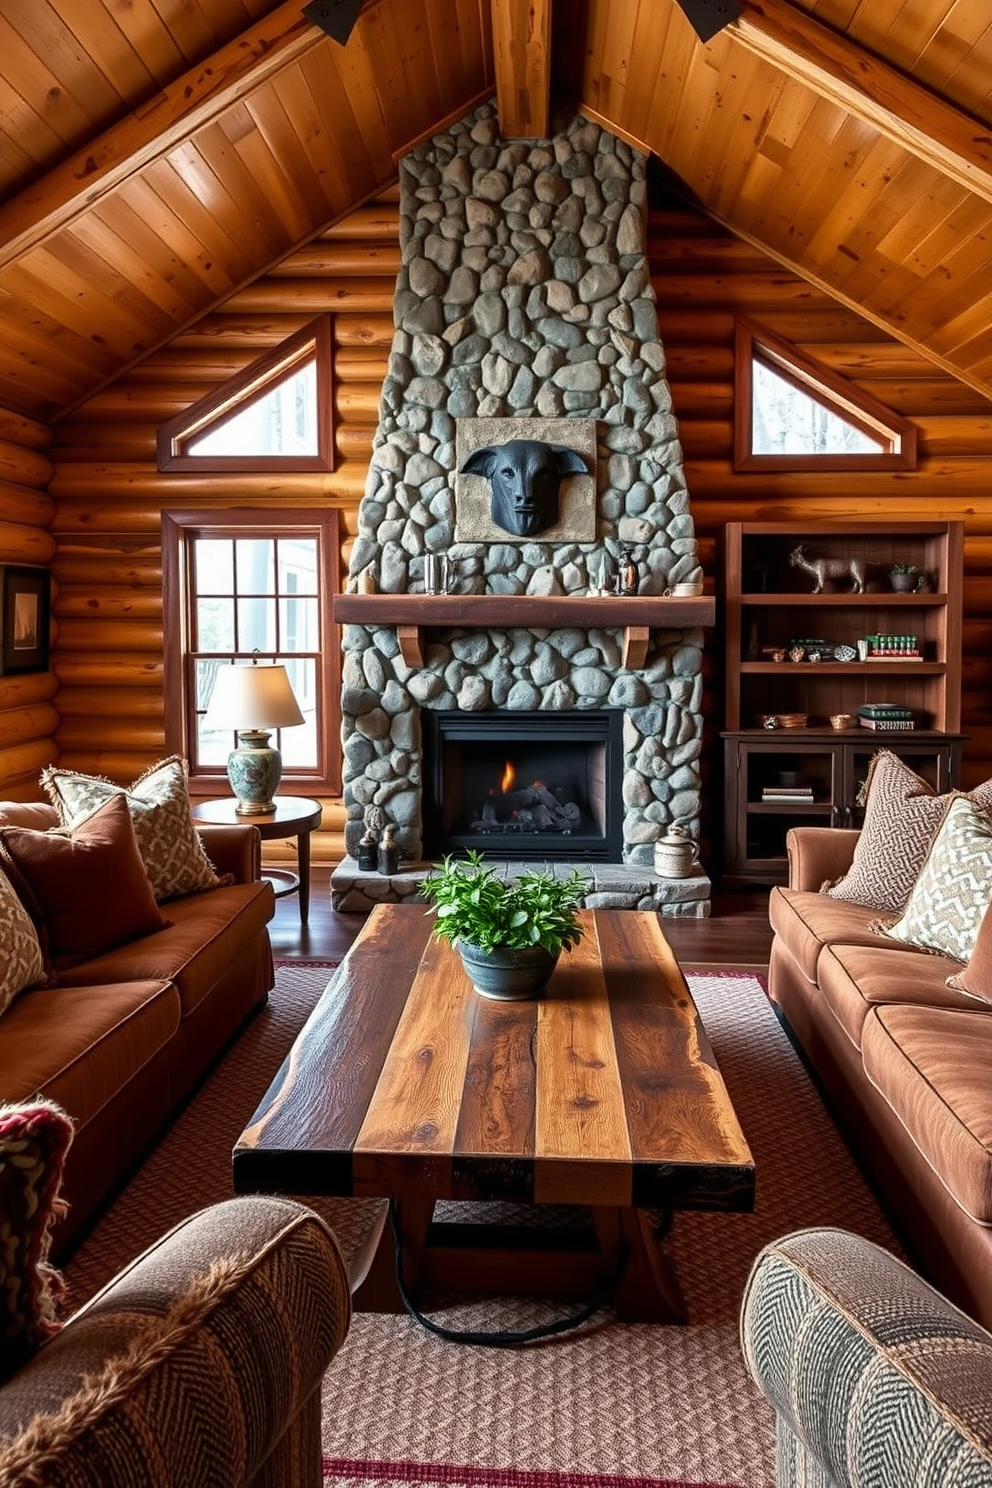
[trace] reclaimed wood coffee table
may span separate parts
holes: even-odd
[[[685,1316],[680,1289],[661,1242],[666,1216],[677,1210],[750,1211],[754,1196],[754,1164],[689,990],[654,912],[582,910],[586,937],[559,965],[540,999],[499,1003],[477,995],[450,945],[431,938],[433,917],[420,904],[376,907],[318,1003],[232,1154],[235,1191],[388,1197],[392,1202],[408,1293],[438,1290],[589,1296],[616,1277],[609,1297],[620,1316],[631,1321],[679,1321]],[[572,1234],[566,1226],[437,1223],[432,1214],[437,1201],[506,1201],[511,1205],[583,1206],[592,1223]],[[355,1304],[374,1310],[400,1309],[389,1230]]]

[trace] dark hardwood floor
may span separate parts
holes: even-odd
[[[767,967],[771,938],[767,912],[767,891],[756,891],[751,894],[714,896],[711,916],[706,919],[664,917],[663,930],[684,967]],[[361,916],[334,912],[330,905],[328,867],[313,869],[308,926],[301,925],[296,894],[277,899],[276,914],[269,930],[275,958],[338,961],[345,953],[364,922]]]

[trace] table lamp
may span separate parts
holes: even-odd
[[[282,758],[278,749],[269,745],[269,730],[301,725],[304,718],[294,694],[284,664],[222,666],[218,671],[204,719],[205,729],[235,730],[240,742],[229,756],[227,764],[228,777],[237,801],[236,812],[242,815],[264,814],[274,809],[274,797],[282,775]]]

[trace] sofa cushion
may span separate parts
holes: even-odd
[[[143,861],[158,900],[217,887],[222,882],[208,861],[190,812],[185,762],[178,756],[170,756],[143,774],[126,791],[107,780],[53,767],[46,769],[40,778],[64,824],[71,825],[114,795],[122,795],[131,813]]]
[[[112,982],[116,979],[159,979],[173,981],[178,989],[183,1018],[189,1014],[255,938],[263,933],[275,907],[271,884],[263,883],[230,885],[213,891],[169,902],[170,928],[65,972],[60,978],[61,985],[83,984],[92,981]]]
[[[921,951],[898,947],[835,944],[824,948],[817,966],[819,991],[855,1047],[861,1047],[864,1021],[874,1006],[892,1003],[971,1009],[975,1004],[966,994],[950,989],[946,982],[950,961]]]
[[[159,910],[140,855],[132,821],[123,797],[115,794],[71,828],[42,832],[14,826],[0,826],[0,857],[11,872],[13,882],[23,893],[55,971],[88,959],[112,947],[165,928],[168,923]]]
[[[931,785],[888,749],[874,754],[867,777],[864,821],[849,872],[824,891],[831,897],[900,914],[908,900],[950,798],[936,795]],[[969,796],[978,809],[992,816],[992,779],[977,787]]]
[[[862,1040],[863,1064],[869,1079],[888,1103],[914,1143],[956,1202],[970,1217],[984,1225],[992,1225],[992,1102],[989,1097],[989,1070],[992,1065],[992,1014],[983,1011],[889,1005],[875,1008],[865,1021]]]
[[[992,1003],[992,909],[985,913],[980,926],[974,948],[968,963],[962,970],[956,971],[946,979],[948,987],[962,991],[971,997]]]
[[[68,1111],[79,1127],[97,1114],[131,1077],[139,1073],[175,1034],[180,1022],[178,991],[164,980],[136,981],[106,985],[42,988],[24,992],[4,1014],[0,1053],[0,1099],[23,1102],[40,1092]]]
[[[897,921],[879,926],[885,936],[965,962],[971,957],[980,925],[992,898],[992,820],[979,811],[966,796],[952,798],[903,912]]]
[[[42,982],[46,974],[42,949],[36,928],[9,878],[0,869],[0,945],[2,952],[0,959],[0,1014],[4,1011],[17,994],[27,987]]]
[[[769,916],[772,928],[796,961],[808,981],[816,985],[818,960],[824,945],[836,942],[872,946],[878,951],[880,938],[868,927],[877,917],[877,912],[862,906],[837,901],[822,893],[774,886],[769,896]]]
[[[66,1112],[53,1103],[36,1100],[23,1105],[0,1105],[0,1213],[3,1241],[0,1245],[0,1379],[5,1379],[26,1361],[35,1348],[58,1329],[55,1306],[65,1290],[62,1278],[48,1263],[52,1224],[59,1211],[59,1192],[65,1157],[73,1136],[73,1125]]]

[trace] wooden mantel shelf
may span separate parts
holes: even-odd
[[[648,596],[589,596],[373,594],[344,593],[333,596],[333,616],[336,623],[396,626],[404,662],[409,666],[422,667],[424,656],[423,631],[427,628],[541,629],[584,628],[621,628],[624,632],[623,663],[629,669],[637,669],[645,663],[650,630],[712,626],[715,622],[714,596],[682,597]]]

